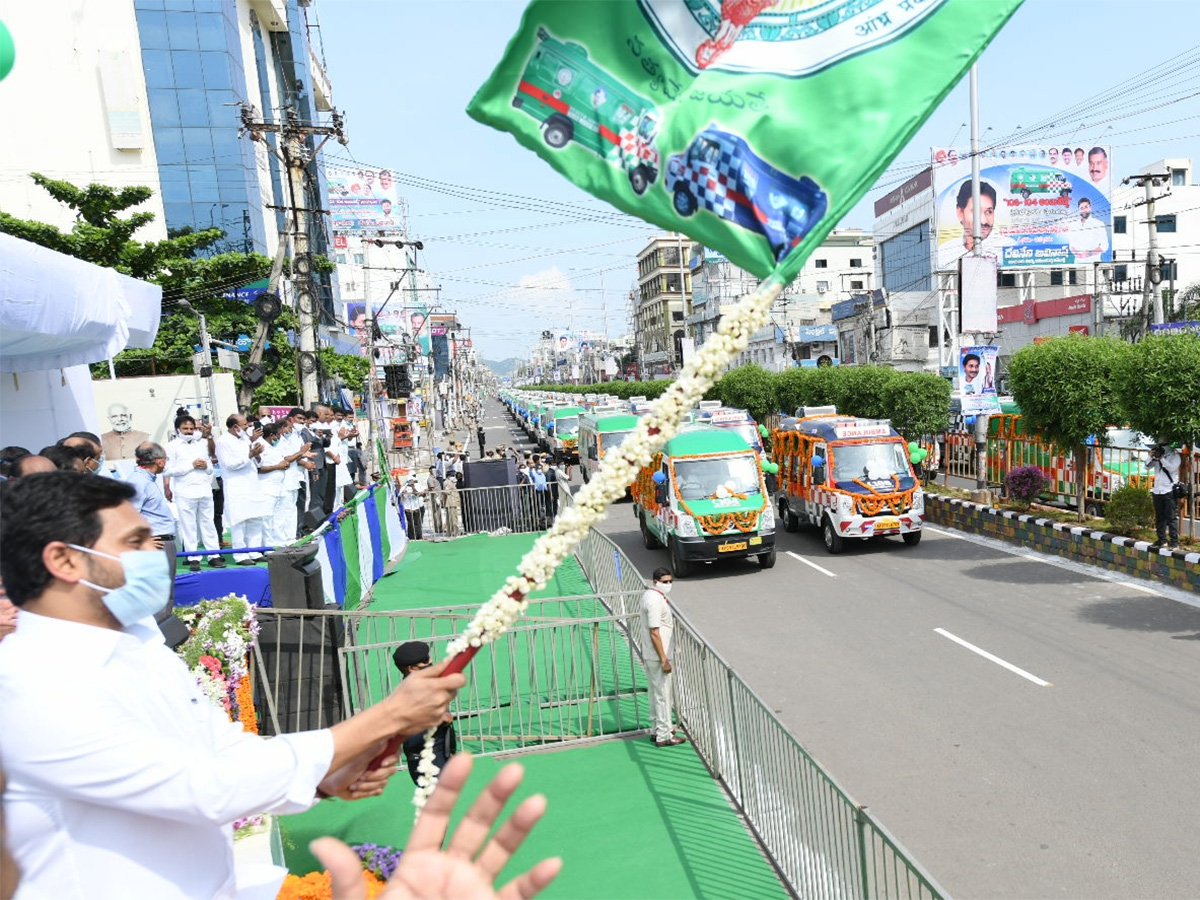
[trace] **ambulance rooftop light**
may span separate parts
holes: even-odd
[[[836,406],[832,405],[816,406],[799,407],[796,411],[796,417],[801,418],[815,416],[837,415],[838,413]]]
[[[629,402],[634,404],[647,402],[648,397],[644,396],[635,396],[629,398]]]
[[[709,410],[720,409],[722,405],[721,401],[717,400],[700,400],[697,409],[702,410]]]

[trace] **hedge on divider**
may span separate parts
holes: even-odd
[[[793,368],[780,373],[769,372],[756,365],[745,365],[729,371],[706,393],[706,398],[719,400],[725,405],[746,409],[761,423],[772,413],[793,414],[798,407],[833,405],[842,413],[868,418],[890,419],[894,428],[910,441],[944,430],[949,426],[951,383],[936,374],[903,372],[884,366]],[[538,384],[527,389],[577,394],[609,394],[624,399],[634,396],[658,397],[672,381],[668,379],[635,382],[615,381],[584,385]]]

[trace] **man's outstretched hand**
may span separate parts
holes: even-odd
[[[561,869],[561,858],[545,859],[497,890],[494,880],[544,814],[547,800],[540,794],[528,798],[503,822],[492,839],[486,838],[523,777],[523,767],[514,763],[503,767],[472,805],[447,843],[446,836],[451,815],[474,762],[468,753],[458,753],[445,765],[436,789],[417,819],[397,868],[377,900],[530,900],[548,886]],[[331,874],[333,900],[362,900],[365,894],[358,855],[340,841],[326,836],[313,842],[310,849]]]

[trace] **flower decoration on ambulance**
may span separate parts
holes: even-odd
[[[608,505],[624,496],[627,485],[666,442],[676,435],[686,412],[694,407],[748,343],[751,333],[767,324],[771,305],[786,284],[774,274],[722,318],[717,332],[708,339],[685,366],[681,374],[652,405],[649,414],[641,418],[635,431],[619,446],[605,454],[598,473],[574,495],[574,503],[561,510],[548,531],[539,538],[518,565],[518,576],[513,576],[482,606],[464,632],[447,645],[448,658],[472,648],[479,648],[499,638],[527,607],[529,594],[546,586],[557,567],[569,556],[591,528],[605,517]],[[433,762],[432,731],[426,733],[414,805],[422,807],[436,784],[437,768]]]

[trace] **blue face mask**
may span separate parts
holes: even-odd
[[[127,626],[153,615],[163,608],[168,602],[172,576],[164,554],[161,550],[140,550],[123,552],[119,557],[74,544],[67,545],[86,553],[121,562],[125,576],[125,584],[117,588],[109,588],[81,579],[81,583],[103,593],[102,601],[122,626]]]

